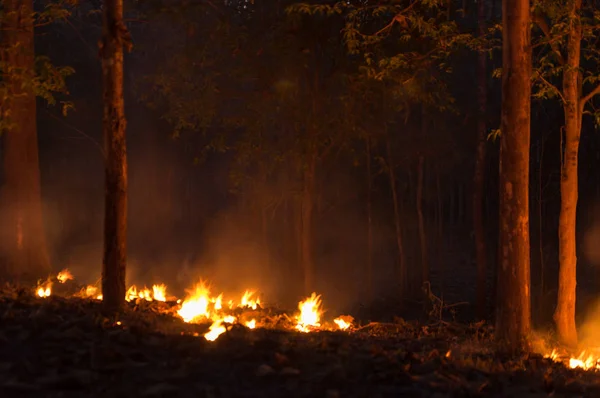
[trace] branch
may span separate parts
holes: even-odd
[[[558,58],[560,64],[564,66],[565,60],[561,53],[559,48],[552,38],[549,25],[541,13],[535,12],[532,16],[533,21],[535,22],[542,31],[544,35],[548,40],[548,44],[550,45],[552,50]]]
[[[543,77],[541,73],[538,72],[537,74],[539,79],[545,84],[552,89],[556,91],[563,102],[564,103],[566,104],[567,102],[562,93],[556,86],[548,81]]]
[[[595,95],[600,94],[600,84],[598,84],[595,88],[586,95],[581,98],[581,105],[583,106],[591,99],[595,96]]]
[[[397,22],[403,27],[407,27],[406,17],[402,16],[404,14],[414,7],[417,3],[417,1],[414,1],[410,4],[404,9],[400,11],[393,17],[392,21],[377,32],[373,36],[377,36],[385,31],[389,29]]]

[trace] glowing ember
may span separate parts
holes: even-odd
[[[251,320],[245,323],[245,326],[249,328],[250,329],[255,329],[256,325],[256,320],[254,319]]]
[[[297,322],[296,329],[303,332],[308,332],[312,329],[320,327],[320,318],[323,312],[321,309],[321,296],[313,292],[311,296],[305,300],[300,302],[298,307],[301,313],[297,317]]]
[[[63,270],[59,272],[57,276],[57,280],[61,283],[64,283],[69,280],[73,280],[74,279],[72,274],[71,273],[68,269],[63,269]]]
[[[217,320],[210,326],[209,331],[204,336],[206,340],[211,341],[215,341],[222,333],[226,332],[226,329],[221,320]]]

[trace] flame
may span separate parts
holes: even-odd
[[[74,279],[72,274],[71,273],[68,269],[63,269],[63,270],[59,272],[56,278],[60,283],[64,283],[69,280],[73,280]]]
[[[208,332],[203,336],[209,341],[213,341],[226,331],[226,325],[241,322],[229,311],[237,308],[243,308],[249,310],[257,310],[262,302],[254,290],[246,290],[239,301],[233,300],[226,301],[228,309],[224,309],[224,302],[223,293],[212,297],[208,285],[201,281],[188,291],[185,300],[175,298],[169,299],[175,301],[179,307],[177,313],[185,322],[210,321],[211,325]],[[299,312],[296,316],[296,322],[295,329],[304,332],[309,332],[321,327],[322,305],[321,296],[313,292],[311,296],[298,303]],[[144,287],[139,290],[135,284],[127,290],[125,299],[128,301],[139,300],[166,302],[167,298],[167,286],[163,284],[154,284],[151,289]],[[582,353],[578,358],[571,358],[570,366],[587,368],[598,367],[594,356]],[[98,285],[88,285],[75,296],[94,299],[102,300],[103,296]],[[52,293],[52,279],[38,285],[36,289],[36,295],[43,298],[49,297]],[[345,315],[337,318],[333,321],[340,330],[349,330],[352,326],[354,321],[352,317]],[[59,283],[64,283],[75,278],[68,269],[64,269],[55,276]],[[250,329],[255,329],[257,325],[257,320],[253,318],[242,323]]]
[[[305,300],[300,302],[298,306],[300,313],[297,317],[297,322],[296,329],[303,332],[308,332],[312,329],[320,327],[320,318],[323,312],[321,308],[321,296],[313,292],[310,297]]]
[[[562,362],[571,369],[580,368],[584,370],[600,370],[600,358],[596,355],[587,350],[583,350],[577,356],[566,359],[563,357],[561,357],[556,349],[554,349],[548,354],[544,355],[545,358],[548,358],[556,362]]]
[[[349,329],[352,325],[352,322],[344,316],[337,317],[339,318],[334,319],[334,323],[337,325],[340,330],[345,330]]]
[[[166,285],[162,284],[157,285],[153,285],[152,290],[151,290],[146,287],[138,291],[136,284],[131,286],[126,293],[126,300],[131,301],[141,299],[148,301],[166,301]]]
[[[210,326],[209,331],[204,336],[206,340],[211,341],[215,341],[222,333],[226,332],[226,329],[224,325],[223,327],[223,321],[221,320],[217,320]]]
[[[51,284],[52,283],[48,282],[42,286],[39,286],[36,291],[37,296],[42,298],[46,298],[50,296],[51,294]]]
[[[250,308],[255,311],[260,304],[260,299],[257,297],[256,299],[252,299],[252,295],[253,297],[255,293],[254,291],[250,291],[246,290],[241,300],[240,307],[246,308]]]
[[[153,291],[153,296],[152,296],[154,300],[159,301],[166,302],[166,285],[164,284],[160,284],[158,285],[153,285],[152,289]]]
[[[199,282],[194,288],[193,290],[188,291],[188,297],[182,302],[181,307],[178,311],[179,316],[181,316],[185,322],[190,322],[200,317],[208,318],[210,317],[209,306],[211,302],[210,291],[204,282]],[[213,309],[217,301],[217,299],[213,303]]]

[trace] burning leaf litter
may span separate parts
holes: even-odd
[[[256,329],[258,322],[256,318],[242,319],[231,313],[238,309],[257,311],[260,307],[261,301],[256,292],[252,290],[246,290],[238,301],[228,300],[226,304],[223,303],[223,294],[213,295],[209,286],[204,282],[200,282],[186,291],[187,295],[183,300],[167,296],[167,286],[163,284],[154,284],[151,289],[146,287],[140,288],[133,284],[126,292],[126,301],[131,302],[141,301],[154,302],[175,302],[177,306],[176,314],[187,323],[200,323],[208,321],[212,323],[208,332],[203,336],[209,341],[213,341],[227,331],[227,325],[240,323],[251,329]],[[299,312],[296,318],[295,328],[299,331],[306,333],[322,329],[321,318],[324,312],[320,295],[313,293],[310,297],[300,302],[298,306]],[[69,270],[64,269],[54,278],[40,283],[36,289],[37,297],[46,298],[52,296],[52,286],[55,281],[61,284],[75,279]],[[102,300],[102,296],[96,286],[89,285],[79,291],[76,295],[80,297]],[[342,330],[350,329],[353,319],[348,316],[334,319],[333,327]]]
[[[35,298],[32,291],[0,287],[0,396],[73,396],[99,397],[116,396],[156,397],[240,396],[251,397],[346,397],[385,396],[428,397],[539,397],[543,396],[578,397],[599,397],[600,373],[567,368],[541,355],[531,355],[509,360],[499,358],[490,351],[489,329],[476,325],[442,329],[411,322],[373,323],[366,327],[353,329],[351,333],[333,332],[321,329],[320,333],[299,332],[296,327],[297,317],[288,317],[289,325],[280,329],[262,327],[252,331],[241,325],[254,319],[258,326],[266,323],[261,316],[278,317],[259,306],[254,310],[233,305],[233,311],[222,297],[221,320],[212,321],[217,300],[207,307],[212,317],[199,323],[188,323],[166,311],[172,305],[174,315],[182,303],[138,299],[129,302],[119,319],[110,319],[99,316],[101,304],[98,300],[52,294],[44,299]],[[227,330],[225,338],[209,342],[223,327]],[[312,322],[326,324],[321,318],[311,316]],[[315,309],[317,301],[315,295],[308,298]],[[209,339],[200,338],[208,333]]]

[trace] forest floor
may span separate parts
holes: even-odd
[[[45,299],[35,298],[28,290],[0,289],[0,397],[321,397],[325,398],[344,397],[596,397],[600,396],[600,372],[569,369],[561,364],[534,354],[516,358],[501,358],[492,351],[490,329],[480,325],[425,326],[406,322],[368,324],[352,332],[321,332],[303,333],[283,330],[235,327],[211,343],[202,337],[208,325],[192,325],[146,306],[131,306],[118,322],[102,317],[98,301],[50,296]]]

